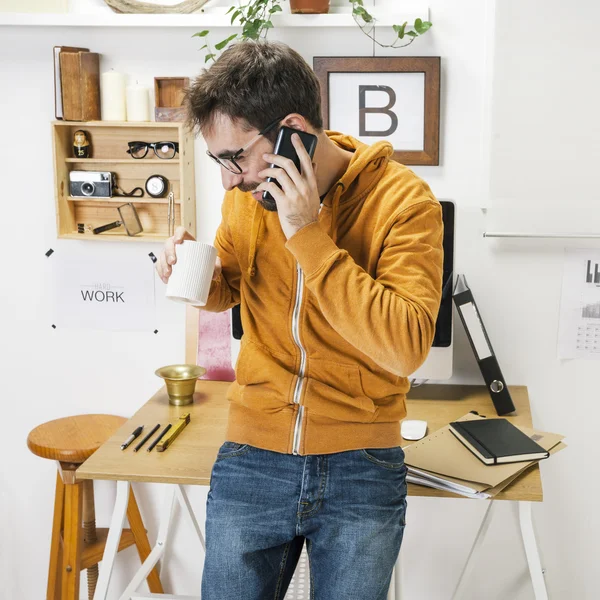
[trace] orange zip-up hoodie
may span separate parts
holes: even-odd
[[[441,208],[427,184],[406,167],[389,159],[394,151],[387,141],[368,146],[349,136],[328,131],[327,135],[342,148],[355,152],[346,172],[324,197],[317,222],[307,225],[286,241],[277,213],[264,210],[250,194],[235,190],[226,193],[222,208],[222,222],[214,239],[223,267],[221,276],[213,282],[205,311],[223,311],[240,302],[243,332],[235,379],[228,391],[230,406],[226,440],[284,453],[321,454],[357,449],[393,447],[401,443],[399,422],[406,416],[405,397],[410,385],[407,377],[424,362],[432,343],[441,296],[443,257],[443,229]]]

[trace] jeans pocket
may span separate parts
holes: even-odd
[[[229,441],[225,441],[221,446],[218,452],[216,461],[219,460],[236,456],[240,456],[247,453],[251,448],[251,446],[247,444],[241,444]]]
[[[389,448],[365,449],[360,450],[361,455],[366,459],[373,463],[385,468],[397,470],[406,469],[404,462],[405,456],[403,449],[399,446]]]

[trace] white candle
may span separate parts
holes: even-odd
[[[149,90],[145,87],[137,85],[131,85],[126,87],[127,107],[127,121],[149,121]]]
[[[126,110],[125,89],[126,79],[124,74],[119,73],[112,71],[101,73],[101,116],[102,120],[113,121],[126,121]]]

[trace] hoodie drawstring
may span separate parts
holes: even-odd
[[[253,277],[256,272],[255,259],[259,234],[261,228],[265,210],[260,203],[256,202],[251,229],[249,255],[248,277]]]
[[[337,218],[340,198],[344,190],[344,186],[341,182],[337,182],[336,187],[332,201],[332,207],[331,230],[331,238],[335,244],[337,241]]]

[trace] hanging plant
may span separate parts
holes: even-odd
[[[424,34],[432,27],[432,23],[428,21],[423,21],[418,17],[412,26],[405,22],[401,25],[394,24],[392,27],[396,34],[396,36],[391,44],[383,44],[376,39],[374,33],[376,23],[376,19],[364,8],[363,0],[349,0],[352,5],[352,12],[354,20],[366,36],[382,47],[389,48],[401,48],[410,45],[419,36]]]
[[[213,46],[207,41],[199,50],[206,50],[205,63],[211,60],[216,60],[217,53],[223,50],[228,44],[237,39],[250,39],[255,40],[267,38],[269,29],[274,28],[270,17],[275,13],[283,11],[281,5],[285,0],[250,0],[245,4],[239,4],[230,7],[226,14],[231,14],[230,25],[242,26],[242,32],[231,35]],[[407,21],[401,25],[396,24],[392,26],[396,36],[391,44],[383,44],[375,38],[375,30],[376,20],[365,8],[362,0],[348,0],[352,6],[352,15],[359,28],[371,39],[381,47],[392,48],[400,48],[410,45],[417,37],[426,33],[432,26],[431,22],[418,19],[410,26]],[[202,30],[191,37],[207,38],[210,30]]]
[[[232,27],[237,20],[243,31],[239,34],[233,34],[215,45],[213,49],[208,41],[200,50],[207,50],[205,57],[205,63],[216,58],[216,51],[221,51],[231,42],[237,38],[257,40],[262,38],[266,38],[269,29],[273,28],[273,24],[270,19],[273,14],[282,11],[281,4],[283,0],[251,0],[246,4],[235,5],[230,7],[226,14],[233,13],[231,17],[230,23]],[[206,38],[210,30],[204,30],[193,35],[192,37]]]

